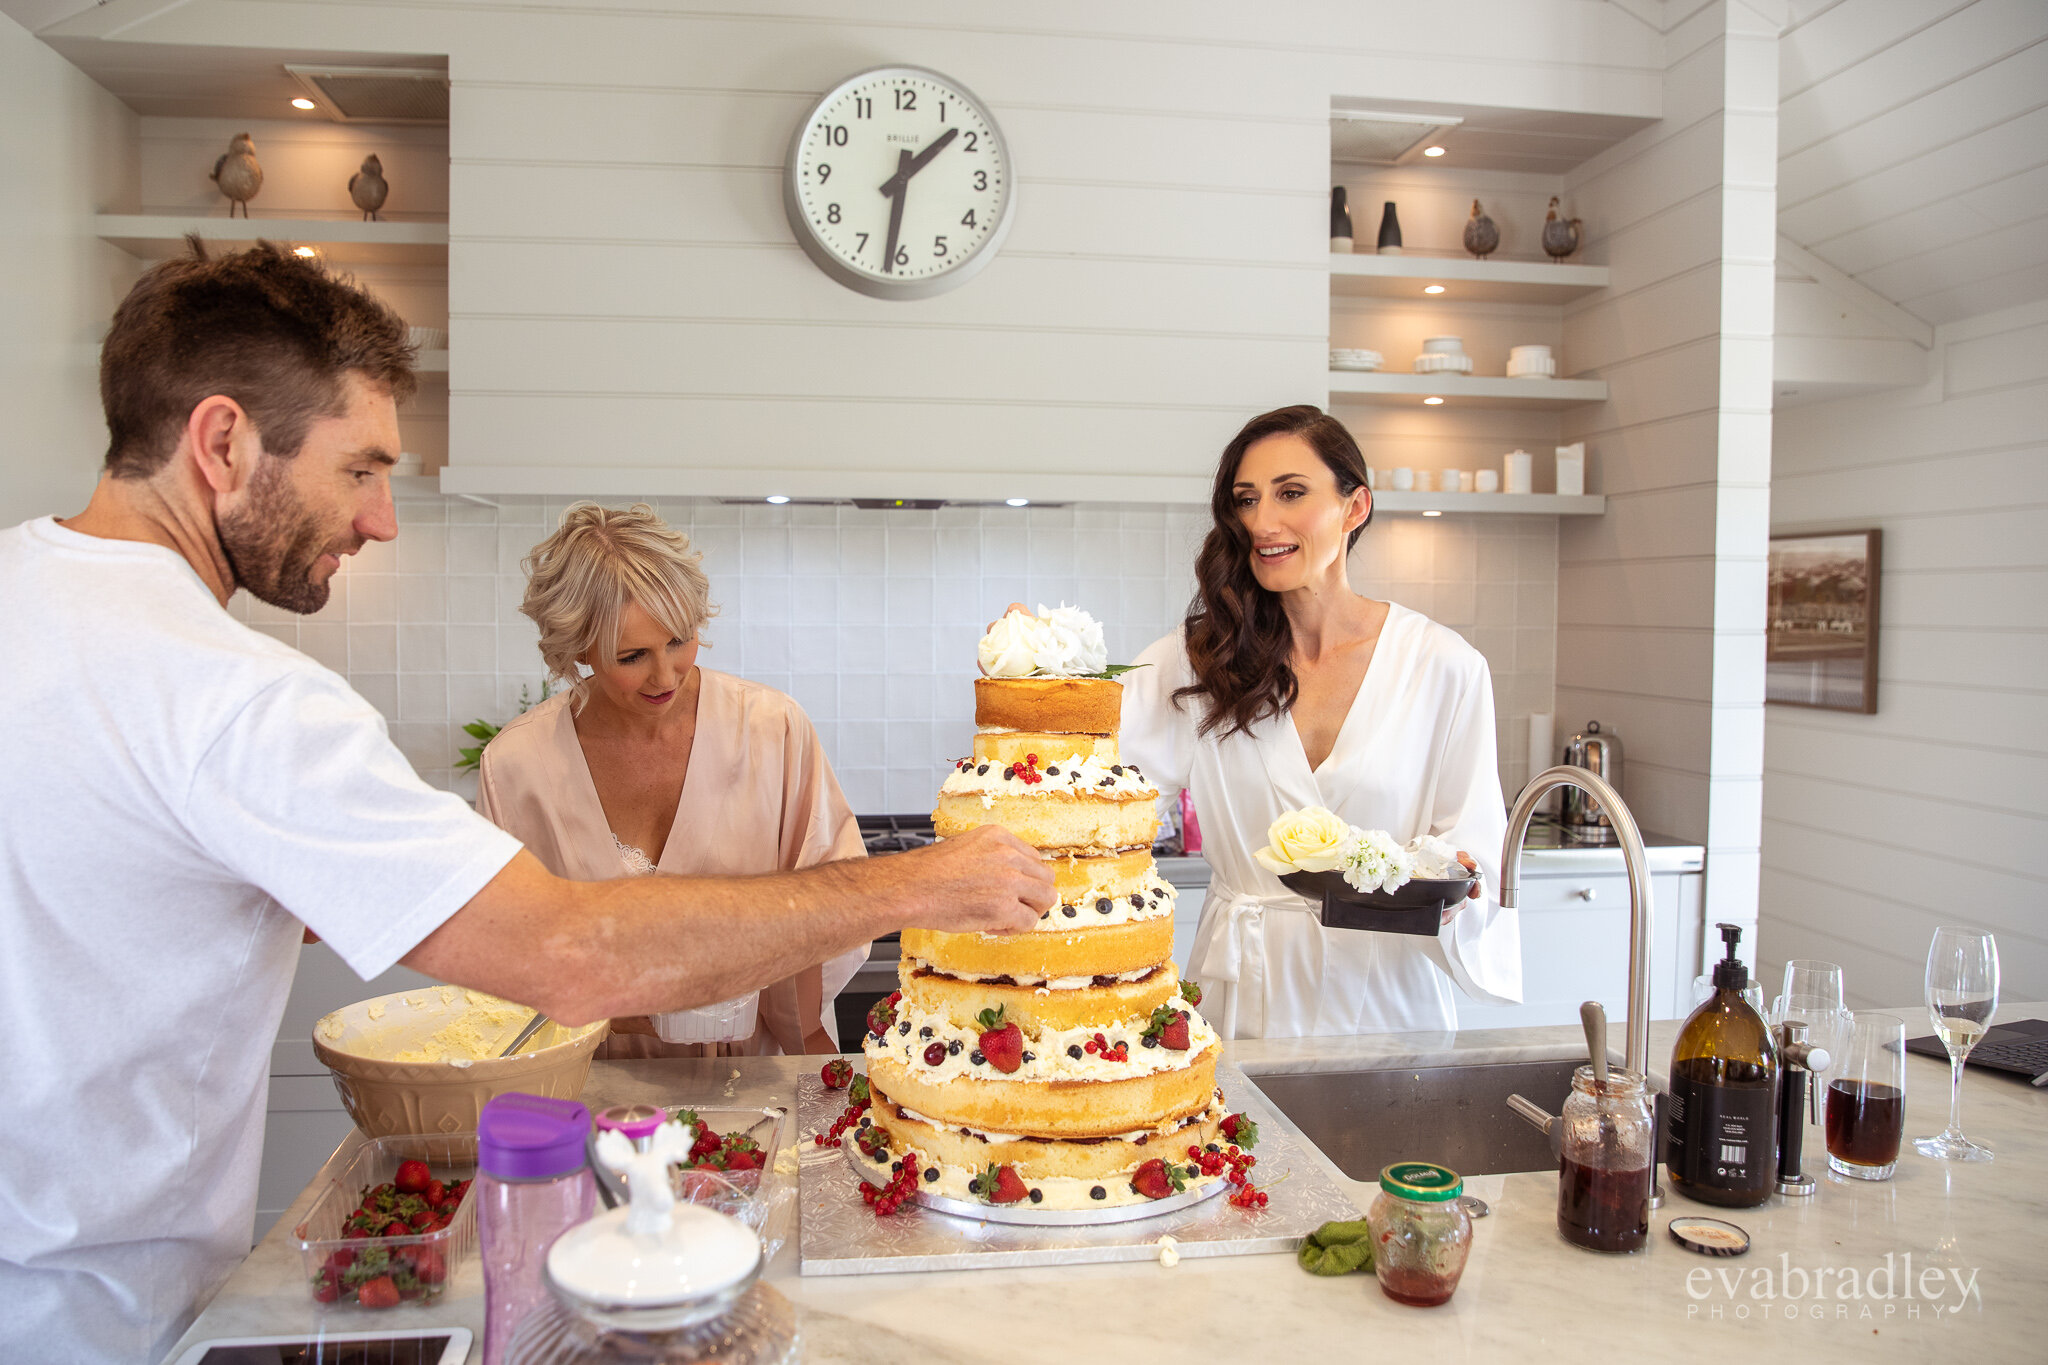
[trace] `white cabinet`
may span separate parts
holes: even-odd
[[[1461,1030],[1575,1023],[1582,1001],[1599,1000],[1616,1021],[1626,1017],[1629,943],[1629,895],[1626,875],[1617,870],[1534,871],[1537,855],[1529,855],[1523,870],[1520,912],[1524,999],[1520,1005],[1489,1005],[1459,997],[1458,1017]],[[1696,870],[1675,870],[1652,873],[1651,1018],[1680,1018],[1691,1009],[1691,982],[1700,969],[1704,877]]]

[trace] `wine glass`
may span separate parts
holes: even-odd
[[[1852,1018],[1844,1003],[1842,968],[1837,964],[1815,960],[1796,959],[1786,962],[1781,993],[1773,999],[1767,1021],[1775,1027],[1788,1022],[1806,1023],[1809,1043],[1826,1050],[1832,1060],[1829,1069],[1815,1072],[1812,1085],[1823,1095],[1848,1047]]]
[[[1966,1056],[1988,1028],[1996,1008],[1999,988],[1999,963],[1994,937],[1987,931],[1960,926],[1943,926],[1936,931],[1927,960],[1925,993],[1935,1030],[1950,1055],[1952,1076],[1950,1117],[1945,1131],[1935,1136],[1915,1139],[1914,1146],[1921,1154],[1935,1159],[1976,1162],[1993,1160],[1993,1151],[1968,1139],[1960,1129],[1960,1088]]]

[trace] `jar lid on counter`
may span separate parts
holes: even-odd
[[[1428,1163],[1403,1162],[1390,1165],[1382,1170],[1379,1183],[1383,1191],[1400,1198],[1423,1203],[1454,1201],[1462,1192],[1462,1177],[1448,1168]]]
[[[548,1179],[572,1173],[586,1165],[585,1145],[592,1125],[588,1108],[578,1101],[513,1092],[494,1096],[481,1110],[478,1126],[479,1169],[503,1179],[528,1180]]]

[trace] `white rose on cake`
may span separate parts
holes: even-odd
[[[1352,840],[1352,827],[1328,809],[1316,806],[1285,813],[1269,826],[1269,845],[1254,852],[1255,859],[1270,871],[1282,875],[1298,871],[1317,872],[1337,870]]]
[[[1041,671],[1069,676],[1099,674],[1107,668],[1107,653],[1102,626],[1086,611],[1062,603],[1057,609],[1048,609],[1041,602],[1037,617],[1052,637],[1054,659],[1050,665],[1041,664]]]
[[[1053,654],[1055,649],[1050,630],[1038,618],[1014,610],[1000,618],[981,639],[977,650],[980,667],[987,676],[997,678],[1017,678],[1029,676],[1038,671],[1041,658]]]

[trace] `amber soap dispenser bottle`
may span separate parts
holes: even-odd
[[[1725,1207],[1750,1207],[1763,1203],[1773,1192],[1776,1168],[1777,1088],[1781,1064],[1770,1028],[1745,997],[1749,974],[1736,954],[1742,927],[1724,922],[1717,926],[1726,944],[1726,957],[1713,968],[1714,993],[1686,1019],[1674,1049],[1670,1071],[1670,1095],[1666,1110],[1668,1174],[1674,1189],[1695,1201]]]

